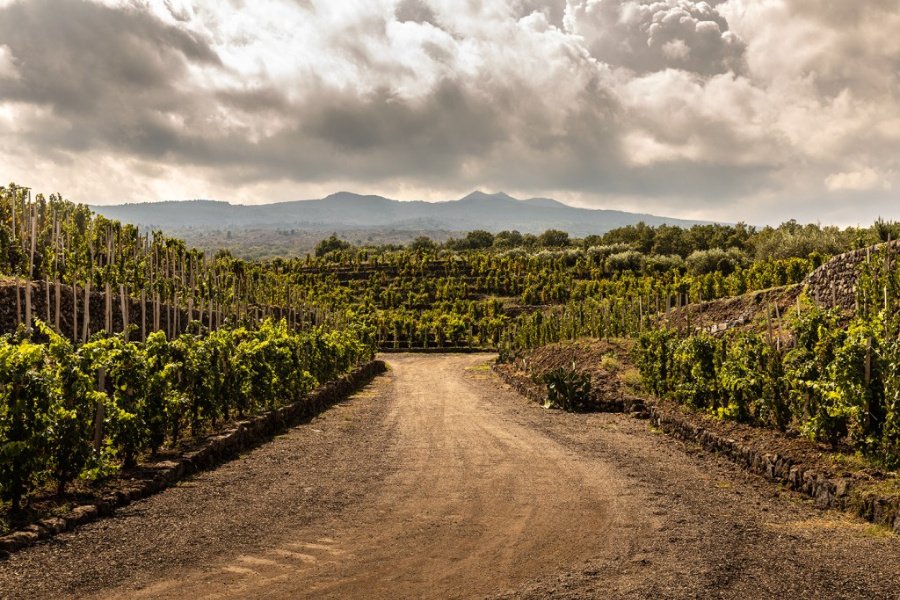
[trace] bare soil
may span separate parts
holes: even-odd
[[[489,355],[395,355],[388,358],[393,369],[356,396],[235,461],[120,511],[115,518],[99,521],[16,554],[0,565],[0,597],[7,598],[472,598],[896,598],[900,583],[900,540],[884,531],[836,512],[824,512],[719,458],[649,430],[647,423],[623,415],[566,413],[545,410],[504,387],[488,367]]]

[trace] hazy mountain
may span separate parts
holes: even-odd
[[[642,221],[650,225],[664,224],[690,226],[699,222],[622,211],[575,208],[548,198],[518,200],[504,193],[488,194],[476,191],[459,200],[442,202],[398,201],[378,196],[340,192],[319,200],[305,200],[248,206],[208,200],[172,201],[91,207],[97,212],[110,218],[172,233],[188,229],[200,231],[245,230],[288,230],[311,231],[363,229],[409,231],[435,230],[460,232],[481,229],[492,231],[517,230],[523,233],[539,233],[551,228],[565,230],[575,237],[603,233],[614,228]]]

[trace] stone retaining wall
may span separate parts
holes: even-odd
[[[786,456],[745,445],[719,435],[691,422],[685,417],[664,411],[657,407],[650,407],[650,421],[662,431],[677,438],[697,443],[707,450],[719,453],[751,471],[782,484],[791,489],[810,496],[819,508],[834,508],[851,511],[870,522],[892,528],[895,533],[900,533],[900,499],[882,498],[875,495],[864,496],[854,493],[852,479],[846,477],[830,478],[812,468],[808,468]]]
[[[188,476],[213,467],[235,457],[241,452],[256,446],[288,428],[298,425],[354,392],[388,368],[382,360],[373,360],[344,377],[319,387],[302,400],[274,410],[259,414],[238,423],[233,427],[208,438],[201,448],[182,455],[179,460],[163,463],[155,477],[101,498],[91,504],[79,506],[62,516],[45,518],[20,530],[0,538],[0,558],[64,531],[112,514],[118,508],[162,491]]]
[[[855,294],[859,268],[868,258],[889,245],[892,250],[900,253],[900,239],[891,242],[857,250],[836,256],[816,269],[805,279],[804,283],[808,295],[822,307],[850,309],[854,307],[856,299]]]

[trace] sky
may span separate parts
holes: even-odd
[[[316,198],[341,190],[406,199],[448,200],[477,189],[523,197],[544,196],[582,207],[611,208],[690,218],[773,225],[789,219],[845,225],[870,224],[875,218],[900,219],[898,158],[900,153],[900,9],[893,0],[273,0],[0,0],[0,179],[94,205],[198,197],[248,204]]]

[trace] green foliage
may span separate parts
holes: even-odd
[[[857,288],[857,312],[851,326],[822,311],[808,310],[791,325],[795,340],[782,349],[765,336],[741,334],[719,339],[693,333],[690,322],[682,334],[656,330],[661,316],[684,306],[801,281],[829,255],[895,236],[897,224],[880,221],[870,228],[839,229],[790,222],[758,230],[745,225],[651,226],[642,223],[575,241],[556,229],[539,234],[475,231],[441,245],[423,236],[408,245],[354,246],[334,235],[320,243],[314,257],[260,263],[238,260],[225,251],[209,257],[157,232],[145,237],[133,227],[92,215],[89,209],[53,196],[32,201],[21,187],[0,188],[0,274],[60,281],[65,285],[112,291],[115,322],[119,290],[136,302],[138,297],[152,298],[168,320],[180,309],[180,324],[159,324],[168,334],[150,332],[145,343],[134,345],[127,336],[105,334],[76,348],[44,327],[32,386],[47,388],[46,398],[12,400],[23,388],[7,388],[2,417],[13,435],[3,452],[21,452],[14,436],[26,435],[37,464],[10,467],[8,490],[52,479],[62,488],[81,472],[101,473],[191,433],[202,433],[219,421],[278,406],[339,375],[374,348],[491,347],[509,361],[528,348],[580,337],[640,337],[637,361],[647,389],[726,418],[804,432],[816,440],[848,445],[890,461],[900,455],[900,377],[896,370],[900,332],[900,270],[891,252],[877,252],[863,266]],[[23,219],[34,212],[37,250],[33,266],[28,259],[29,237]],[[99,452],[92,447],[93,422],[99,406],[104,421]],[[9,359],[9,378],[24,377],[29,372],[19,356]],[[28,349],[27,327],[3,343]],[[97,369],[105,369],[107,394],[96,393]],[[571,381],[559,374],[556,386],[564,396]],[[91,333],[99,329],[97,310],[92,310]],[[184,327],[199,311],[202,322]]]
[[[665,329],[653,329],[641,335],[637,346],[636,359],[637,365],[642,377],[642,383],[645,389],[658,396],[664,396],[669,390],[669,378],[672,371],[672,346],[676,340],[674,331]]]
[[[336,234],[332,234],[329,238],[323,240],[316,246],[315,253],[315,257],[324,257],[332,253],[350,249],[352,246],[351,244],[338,238]]]
[[[556,248],[565,247],[570,244],[569,233],[560,230],[548,229],[538,237],[539,244],[543,247],[548,248]]]
[[[437,244],[432,239],[427,236],[419,236],[409,244],[410,251],[419,252],[434,252],[437,248]]]
[[[739,268],[746,265],[748,261],[745,255],[735,248],[724,250],[720,248],[714,248],[707,250],[696,250],[688,256],[685,262],[688,272],[695,275],[703,275],[713,273],[720,273],[727,276]]]
[[[43,323],[39,323],[40,332],[48,338],[44,369],[51,383],[50,404],[48,410],[47,449],[48,472],[57,486],[57,493],[63,493],[67,484],[79,476],[91,460],[91,440],[96,405],[105,401],[105,396],[96,390],[85,352],[75,350],[69,341],[55,333]]]
[[[724,405],[720,409],[720,416],[742,422],[772,426],[784,431],[791,419],[789,397],[783,370],[782,356],[775,346],[760,335],[751,333],[741,333],[728,340],[724,357],[719,372],[719,385],[722,391]]]
[[[891,314],[882,311],[869,317],[857,316],[845,325],[838,313],[808,306],[798,316],[791,316],[792,345],[785,351],[763,335],[741,331],[718,341],[705,333],[680,336],[671,331],[653,330],[642,334],[636,349],[636,359],[645,389],[698,409],[710,411],[722,418],[784,430],[793,429],[835,448],[844,445],[891,465],[900,464],[900,344],[893,330]]]
[[[47,353],[44,346],[25,341],[14,343],[0,340],[0,497],[11,502],[13,511],[19,510],[23,496],[36,484],[46,457],[46,452],[52,385],[50,374],[44,367]]]
[[[855,232],[851,230],[842,231],[836,227],[823,227],[813,224],[801,225],[792,220],[776,228],[767,227],[760,231],[752,241],[757,259],[762,260],[796,258],[806,258],[814,254],[829,255],[836,254],[852,248]]]
[[[682,339],[675,347],[672,356],[672,373],[670,380],[673,384],[670,391],[676,400],[697,408],[719,409],[720,403],[718,380],[719,349],[716,340],[704,333]]]
[[[579,412],[589,410],[592,404],[591,395],[591,381],[589,376],[578,372],[573,369],[568,369],[560,367],[546,373],[540,377],[540,381],[547,386],[547,407],[560,409],[570,412]]]
[[[333,380],[374,355],[374,347],[364,330],[358,329],[293,331],[285,321],[265,320],[254,330],[241,327],[220,329],[207,336],[186,333],[169,343],[161,331],[150,335],[145,343],[126,341],[123,335],[98,337],[77,349],[42,323],[37,324],[48,342],[43,344],[0,337],[0,493],[18,511],[25,496],[51,478],[61,493],[67,483],[86,472],[109,473],[116,460],[129,467],[145,452],[155,452],[168,440],[175,444],[188,424],[195,435],[204,433],[220,419],[279,407],[300,399],[320,383]],[[102,414],[100,448],[94,448],[95,416]],[[100,372],[105,373],[103,390],[96,389]]]

